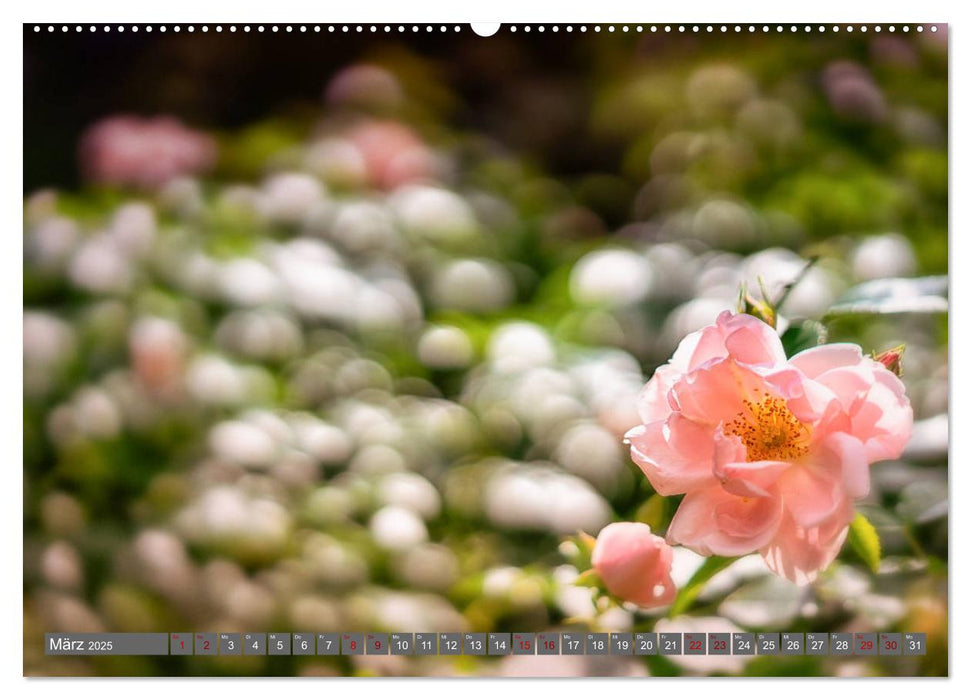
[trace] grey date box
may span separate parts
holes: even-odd
[[[193,636],[189,633],[170,633],[170,655],[193,655]]]
[[[708,633],[708,654],[713,655],[731,655],[731,633]]]
[[[243,655],[266,655],[267,651],[266,640],[266,633],[243,633]]]
[[[756,652],[756,642],[754,633],[732,633],[732,653],[735,655],[754,655]]]
[[[830,654],[838,656],[849,656],[853,654],[853,637],[852,633],[831,633],[830,638]]]
[[[521,632],[512,634],[512,653],[515,655],[531,655],[535,654],[535,635],[532,633]]]
[[[544,632],[536,634],[536,650],[538,655],[559,655],[561,645],[560,634],[555,632]]]
[[[295,655],[313,655],[316,653],[315,646],[316,639],[314,633],[293,633],[292,638],[292,653]]]
[[[614,632],[609,636],[610,644],[610,655],[633,655],[633,635],[630,633]]]
[[[609,651],[609,641],[607,633],[587,633],[585,640],[585,653],[588,655],[607,655]]]
[[[634,634],[634,654],[639,655],[658,655],[658,643],[657,634],[652,632],[638,632]]]
[[[291,655],[291,637],[290,633],[269,633],[267,641],[268,651],[269,655]]]
[[[365,642],[363,633],[342,633],[340,638],[341,640],[341,655],[363,655],[365,652]]]
[[[683,655],[683,635],[679,632],[661,632],[659,635],[659,647],[661,655]]]
[[[902,652],[902,637],[901,633],[881,633],[879,636],[879,655],[888,656],[899,656]]]
[[[685,655],[707,655],[707,635],[704,633],[684,633],[684,651]]]
[[[462,655],[462,639],[460,633],[439,633],[438,638],[440,655]]]
[[[420,632],[414,634],[415,653],[418,655],[436,655],[438,652],[438,639],[436,633]]]
[[[194,651],[195,655],[203,655],[207,656],[216,655],[218,651],[218,642],[216,633],[196,633],[194,636]]]
[[[778,633],[757,633],[756,640],[757,653],[760,655],[778,655],[780,652],[780,641]]]
[[[561,654],[568,655],[583,655],[585,652],[584,637],[581,633],[562,633],[561,638]]]
[[[781,634],[780,644],[782,656],[797,656],[805,654],[805,635],[802,633],[795,633],[787,632]]]
[[[829,654],[829,633],[811,632],[806,634],[805,654],[810,655],[819,655],[824,656]]]
[[[465,655],[486,655],[488,650],[488,641],[485,633],[466,633],[463,637],[463,650]]]
[[[336,633],[317,633],[316,650],[316,655],[340,655],[340,635]]]
[[[390,653],[393,655],[410,655],[414,654],[414,635],[410,633],[391,633],[389,642],[390,646]]]
[[[242,655],[242,639],[240,633],[219,633],[218,638],[218,653],[221,655]]]
[[[383,633],[368,633],[366,636],[366,653],[369,655],[385,655],[389,654],[389,646],[388,635]]]
[[[877,633],[854,633],[854,654],[866,656],[877,655],[878,651],[877,644]]]
[[[511,637],[510,633],[489,633],[488,638],[488,654],[494,656],[501,656],[511,654]]]
[[[918,655],[923,655],[927,653],[926,642],[926,633],[910,632],[905,632],[903,636],[903,655],[907,656]]]

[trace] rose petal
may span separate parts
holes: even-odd
[[[800,371],[791,367],[772,373],[765,377],[766,382],[781,396],[786,399],[787,407],[800,422],[807,424],[814,424],[830,411],[831,404],[838,399],[829,388],[817,382],[810,379]]]
[[[839,367],[823,372],[817,377],[817,381],[828,388],[837,398],[846,412],[852,414],[866,398],[875,380],[873,368],[862,365]]]
[[[843,487],[847,495],[854,499],[861,499],[868,495],[870,487],[870,472],[869,461],[866,449],[862,442],[855,436],[844,433],[834,433],[826,440],[824,454],[828,454],[838,467]]]
[[[714,436],[710,428],[674,414],[666,421],[658,421],[632,429],[626,436],[630,443],[632,459],[637,463],[658,493],[665,496],[682,493],[714,480],[712,473]]]
[[[800,464],[785,472],[779,479],[778,488],[785,508],[797,525],[807,528],[817,526],[833,514],[843,500],[841,477],[839,465],[827,461],[819,465]]]
[[[655,421],[667,419],[672,410],[672,406],[668,395],[675,382],[683,375],[671,365],[662,365],[656,369],[651,379],[644,387],[638,399],[638,413],[641,420],[645,424]]]
[[[761,498],[739,497],[728,492],[719,485],[713,487],[688,493],[683,500],[668,530],[668,542],[683,544],[703,556],[715,554],[726,556],[739,556],[759,549],[772,540],[781,520],[782,514],[781,502],[777,497]]]
[[[701,330],[690,333],[683,339],[672,356],[669,364],[678,371],[682,373],[687,373],[706,361],[715,357],[724,357],[725,353],[723,344],[720,335],[716,326],[709,326]]]
[[[836,557],[845,540],[853,511],[852,504],[847,500],[840,505],[827,522],[820,526],[808,529],[801,527],[790,517],[784,518],[778,529],[774,538],[761,552],[766,563],[773,572],[800,585],[812,582],[821,570],[825,569]]]
[[[838,398],[850,420],[850,426],[847,430],[862,441],[866,447],[867,457],[871,462],[899,457],[911,434],[913,422],[913,412],[901,380],[878,363],[864,358],[859,366],[837,368],[820,374],[818,381],[830,388]]]
[[[876,381],[856,412],[851,415],[852,433],[864,442],[868,459],[872,462],[899,457],[910,438],[913,427],[913,410],[909,401],[905,394],[902,382],[894,375],[888,371],[878,370],[875,374]]]
[[[763,377],[752,369],[731,360],[716,361],[681,378],[673,387],[672,394],[682,414],[691,420],[716,427],[723,422],[728,423],[744,410],[743,400],[757,402],[769,389]]]
[[[833,343],[810,348],[795,355],[789,359],[789,364],[800,370],[812,380],[827,370],[843,366],[854,366],[860,363],[863,357],[861,348],[855,344],[847,343]]]
[[[725,346],[729,355],[740,362],[757,365],[776,365],[785,363],[786,356],[778,333],[765,323],[745,314],[739,314],[723,324],[726,331]]]
[[[715,436],[713,474],[728,492],[740,496],[766,497],[770,495],[771,488],[781,473],[791,465],[787,462],[773,461],[746,461],[746,450],[740,438],[735,435],[727,435],[720,431]]]

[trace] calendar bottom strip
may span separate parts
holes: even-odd
[[[876,633],[674,633],[670,632],[602,633],[561,632],[521,633],[509,632],[479,633],[96,633],[84,634],[46,633],[44,652],[48,655],[77,656],[148,655],[199,656],[252,656],[457,655],[492,656],[521,655],[613,655],[636,656],[659,655],[914,656],[926,654],[926,634],[918,632]]]

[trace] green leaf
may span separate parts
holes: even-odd
[[[900,500],[895,509],[898,515],[907,521],[918,524],[922,524],[946,517],[948,513],[948,492],[947,483],[942,480],[929,480],[910,484],[903,489],[900,495]]]
[[[853,549],[875,574],[878,570],[881,558],[881,547],[879,537],[876,530],[866,517],[858,512],[851,523],[848,537],[850,545]]]
[[[598,573],[595,570],[591,569],[580,574],[575,581],[573,585],[593,588],[600,590],[606,588]]]
[[[821,323],[814,320],[808,320],[798,324],[791,325],[780,337],[787,357],[791,357],[801,351],[826,342],[827,336],[827,328]]]
[[[919,314],[948,313],[948,284],[946,276],[932,276],[919,278],[892,278],[875,280],[856,286],[844,294],[824,315],[828,318],[836,316],[859,314]]]
[[[737,557],[729,557],[713,556],[706,559],[703,565],[698,569],[685,586],[681,588],[668,614],[669,617],[674,617],[686,611],[698,596],[706,583],[716,574],[735,561]]]
[[[587,533],[581,531],[575,536],[565,538],[564,544],[569,543],[573,551],[567,554],[567,559],[581,572],[591,569],[592,565],[592,553],[597,540]]]

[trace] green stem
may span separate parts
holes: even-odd
[[[906,523],[903,527],[903,531],[905,538],[918,557],[927,562],[928,556],[926,551],[919,542],[914,534],[910,525]]]
[[[679,592],[668,613],[668,617],[672,618],[687,611],[703,589],[705,584],[716,574],[735,561],[738,557],[727,557],[713,556],[708,558]]]
[[[809,259],[797,276],[793,281],[785,286],[780,296],[773,305],[774,310],[778,313],[790,295],[793,290],[805,277],[811,269],[819,261],[819,256],[815,256]]]

